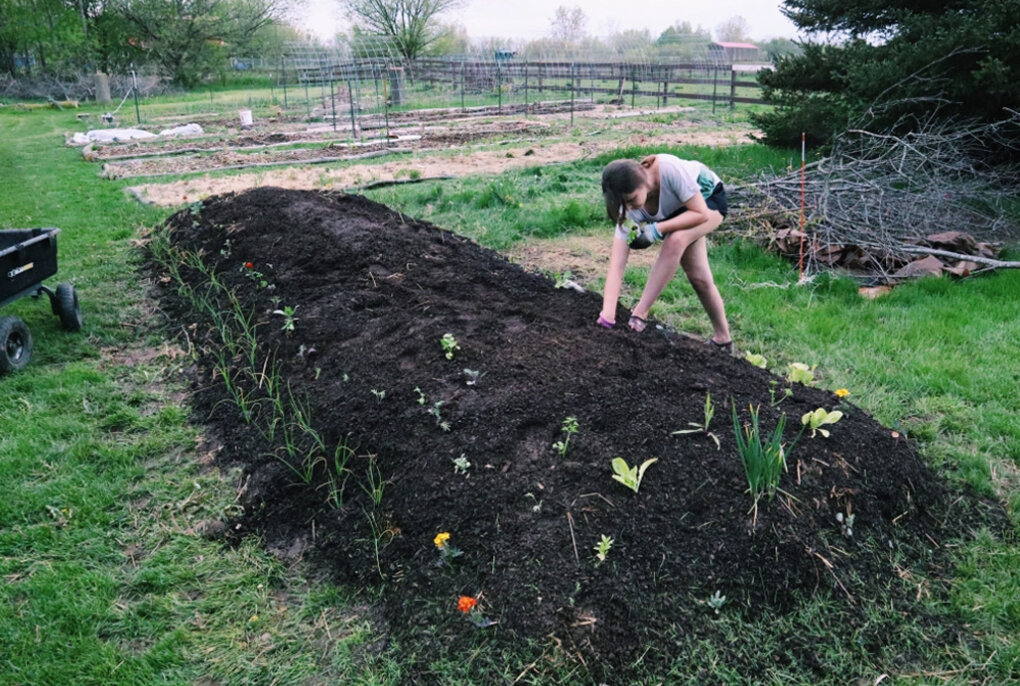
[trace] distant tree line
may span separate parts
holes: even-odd
[[[311,40],[287,23],[291,0],[0,0],[0,73],[30,78],[51,76],[71,78],[93,72],[126,74],[131,67],[154,69],[182,88],[194,88],[210,77],[223,76],[231,67],[230,57],[260,57],[271,63],[283,56],[288,44]],[[491,38],[473,42],[462,27],[442,20],[444,13],[460,5],[462,0],[336,0],[336,11],[349,17],[351,29],[335,37],[338,44],[356,56],[381,56],[408,61],[425,56],[509,53],[523,59],[554,58],[668,60],[692,61],[706,56],[712,33],[683,20],[663,28],[657,36],[646,30],[628,30],[597,38],[588,33],[588,18],[580,6],[561,6],[551,10],[549,35],[532,41]],[[746,41],[749,28],[743,19],[735,16],[715,29],[719,40]],[[761,45],[765,55],[796,53],[799,47],[787,39],[775,39]]]

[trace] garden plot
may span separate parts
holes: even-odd
[[[394,133],[388,138],[377,138],[359,142],[338,141],[336,132],[318,130],[304,133],[291,139],[292,134],[266,134],[264,138],[252,140],[248,135],[225,143],[218,140],[200,144],[194,141],[173,141],[164,145],[92,146],[85,156],[92,161],[103,161],[101,175],[107,178],[177,175],[234,169],[350,161],[368,156],[458,146],[468,142],[512,136],[534,138],[547,132],[548,128],[541,123],[522,121],[500,121],[481,125],[463,126],[420,126],[401,134]]]
[[[944,593],[945,542],[961,538],[975,521],[1005,522],[1000,513],[971,496],[951,491],[906,441],[836,394],[809,386],[810,369],[767,371],[657,326],[641,334],[595,327],[601,297],[562,288],[457,235],[351,195],[266,188],[211,198],[175,214],[151,243],[166,313],[202,355],[195,373],[194,410],[220,448],[220,460],[245,468],[244,516],[217,528],[239,536],[256,534],[287,558],[302,557],[340,581],[382,586],[389,635],[420,645],[422,678],[433,655],[466,654],[482,641],[555,641],[596,679],[626,684],[632,666],[667,664],[691,641],[716,635],[718,616],[776,616],[819,597],[825,604],[828,629],[872,654],[888,646],[901,616],[918,611],[918,596]],[[785,462],[776,488],[752,498],[737,442],[752,421],[752,407],[766,435],[787,417]],[[775,658],[812,665],[816,645],[791,635]],[[613,477],[620,457],[619,477],[644,464],[643,480],[630,489]],[[865,606],[890,608],[879,623]],[[801,434],[802,416],[823,420]],[[740,650],[726,664],[739,673]],[[962,628],[946,638],[965,641]]]

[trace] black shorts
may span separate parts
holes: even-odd
[[[705,199],[707,205],[709,209],[718,211],[725,218],[728,213],[728,204],[727,197],[722,181],[715,186],[711,195]],[[682,207],[665,219],[673,218],[686,211],[687,207]]]

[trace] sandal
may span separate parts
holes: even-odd
[[[628,326],[637,333],[641,333],[646,328],[647,324],[647,320],[636,315],[632,315],[629,319]]]
[[[710,338],[707,342],[714,348],[725,352],[731,355],[733,354],[733,341],[731,340],[725,343],[720,343]]]

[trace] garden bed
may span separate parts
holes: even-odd
[[[690,642],[711,634],[719,616],[781,616],[811,598],[826,598],[838,629],[876,655],[896,631],[895,616],[918,611],[918,596],[939,592],[948,566],[945,543],[965,536],[975,521],[1003,521],[996,507],[951,490],[922,460],[908,441],[830,391],[794,383],[676,332],[652,326],[642,334],[596,327],[602,297],[563,288],[464,238],[353,195],[265,188],[210,198],[174,215],[153,243],[168,316],[200,354],[192,404],[224,462],[244,467],[243,517],[211,527],[237,537],[256,534],[284,558],[306,560],[342,583],[380,585],[389,636],[434,646],[442,655],[481,640],[553,642],[583,663],[593,676],[623,683],[634,666],[669,662]],[[751,407],[759,408],[763,430],[772,431],[785,413],[792,443],[804,413],[820,408],[845,412],[828,438],[804,436],[789,449],[779,492],[754,504],[737,450],[732,412],[746,425]],[[615,481],[610,463],[617,456],[634,466],[654,458],[637,493]],[[814,645],[791,635],[775,661],[812,664]],[[875,623],[861,608],[872,603],[893,608],[888,624]],[[675,434],[705,420],[706,397],[716,409],[709,431]],[[461,554],[445,563],[435,540],[443,532]],[[593,549],[605,535],[614,542],[601,564]],[[472,615],[457,612],[461,596],[478,600]],[[468,618],[483,618],[496,624],[480,630]],[[575,417],[577,433],[563,430]],[[441,343],[449,333],[458,347]]]

